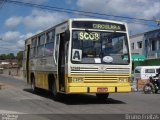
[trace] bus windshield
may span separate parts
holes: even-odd
[[[72,35],[72,52],[71,59],[72,63],[79,64],[117,64],[115,65],[122,64],[129,64],[129,53],[128,42],[126,33],[114,32],[107,32],[97,31],[79,30],[73,30]]]

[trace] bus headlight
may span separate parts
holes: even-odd
[[[119,78],[119,82],[128,82],[128,78]]]
[[[82,83],[83,82],[83,78],[79,77],[70,77],[68,80],[69,83]]]

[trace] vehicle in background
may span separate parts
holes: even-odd
[[[153,76],[155,76],[158,72],[158,68],[159,70],[160,66],[137,66],[134,71],[134,80],[138,80],[138,79],[142,80],[146,80]]]

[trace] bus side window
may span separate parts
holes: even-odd
[[[54,53],[55,60],[56,65],[57,64],[58,56],[59,48],[58,50],[59,46],[60,38],[59,34],[57,36],[56,34],[56,39],[55,43],[56,41],[55,46],[55,55]]]
[[[32,39],[32,42],[30,52],[30,58],[32,58],[36,56],[36,50],[37,42],[37,38],[36,37]]]
[[[55,33],[54,30],[51,31],[47,33],[47,38],[45,46],[44,53],[45,56],[49,56],[53,54],[54,46]]]
[[[45,34],[43,34],[39,36],[38,39],[38,46],[37,50],[38,54],[38,57],[40,57],[44,55],[44,48],[45,38]]]

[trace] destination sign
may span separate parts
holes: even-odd
[[[72,24],[72,28],[78,28],[89,29],[93,29],[106,30],[121,31],[126,31],[125,25],[113,23],[105,22],[90,21],[73,21]]]
[[[119,30],[117,31],[121,30],[121,29],[120,25],[116,25],[108,24],[110,25],[102,24],[93,24],[93,28],[96,29],[110,30]]]
[[[81,31],[80,33],[79,31],[79,34],[78,37],[79,35],[78,39],[81,40],[85,40],[98,41],[100,38],[100,34],[96,32],[89,32],[91,33]]]

